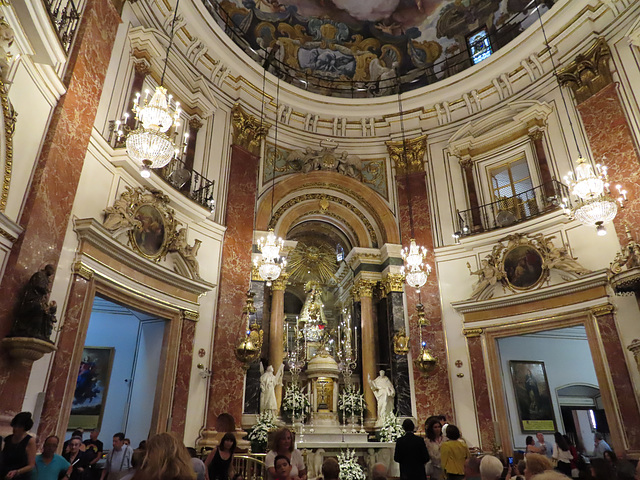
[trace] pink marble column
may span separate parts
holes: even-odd
[[[183,438],[184,435],[191,374],[196,326],[196,322],[182,318],[182,328],[175,382],[174,393],[171,417],[171,431],[179,438]]]
[[[619,239],[622,244],[626,244],[624,223],[628,222],[632,226],[640,225],[640,160],[633,141],[632,135],[619,99],[616,84],[612,83],[577,106],[596,162],[601,162],[609,166],[609,176],[614,193],[616,183],[621,183],[628,192],[629,200],[625,208],[620,210],[614,222]]]
[[[226,230],[222,253],[217,316],[215,326],[212,370],[206,426],[214,431],[217,417],[222,413],[230,413],[238,426],[241,422],[244,372],[242,364],[235,358],[235,348],[245,327],[242,322],[242,312],[251,278],[251,247],[253,239],[253,226],[259,157],[236,145],[232,145],[232,152],[228,188],[226,219]]]
[[[423,338],[433,355],[438,358],[436,370],[427,377],[414,368],[414,381],[418,420],[423,423],[429,415],[444,414],[450,419],[453,411],[447,365],[446,345],[441,315],[439,289],[435,271],[432,271],[427,282],[421,289],[421,300],[424,306],[426,317],[431,325],[423,329]],[[406,178],[403,174],[396,177],[399,209],[401,238],[404,246],[408,246],[411,238],[409,216],[407,183],[410,191],[416,243],[429,249],[427,261],[433,268],[435,264],[429,209],[429,204],[424,172],[410,174]],[[419,351],[418,339],[419,335],[417,323],[413,319],[410,323],[411,350],[413,359],[417,358]],[[418,296],[414,288],[406,287],[407,307],[410,318],[415,315]]]
[[[625,359],[625,352],[621,344],[613,312],[596,316],[614,389],[613,394],[616,396],[624,428],[629,444],[629,451],[640,451],[640,410],[634,392],[633,386]],[[622,445],[612,445],[617,453],[625,450]]]
[[[84,345],[87,332],[90,313],[93,303],[94,293],[93,283],[78,275],[72,277],[71,288],[63,317],[64,321],[58,343],[58,350],[55,355],[48,382],[38,432],[39,438],[45,438],[50,435],[57,435],[63,437],[66,432],[71,408],[72,395],[66,393],[74,391],[82,353],[82,349],[76,349],[76,345]]]
[[[495,436],[494,421],[491,408],[490,395],[488,387],[487,374],[484,359],[482,345],[482,339],[479,335],[472,337],[467,337],[467,344],[469,352],[471,372],[476,411],[480,435],[481,449],[486,452],[491,451],[495,441]]]
[[[34,273],[47,263],[57,264],[70,217],[72,207],[97,110],[120,18],[111,0],[88,0],[82,16],[74,47],[70,55],[65,81],[69,87],[55,108],[36,166],[20,223],[24,227],[24,232],[12,249],[0,287],[3,293],[0,299],[0,338],[8,334],[13,321],[12,312],[22,287]],[[6,352],[0,352],[0,396],[4,413],[11,414],[20,411],[29,376],[27,372],[13,372],[14,366],[9,362]]]

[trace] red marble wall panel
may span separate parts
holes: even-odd
[[[414,368],[414,380],[418,420],[423,423],[429,415],[443,414],[451,418],[453,411],[447,365],[446,346],[441,313],[439,288],[434,269],[421,290],[420,298],[425,308],[426,317],[430,322],[430,326],[423,329],[423,338],[433,355],[438,358],[437,369],[427,378]],[[404,246],[408,246],[411,236],[407,198],[411,199],[415,241],[429,250],[427,260],[431,267],[435,266],[428,198],[424,172],[397,177],[398,197],[401,237]],[[414,288],[405,286],[408,312],[410,317],[411,352],[414,359],[419,355],[419,347],[417,340],[419,336],[418,327],[414,317],[419,298]]]
[[[577,106],[596,162],[606,164],[609,168],[609,176],[614,192],[616,183],[620,183],[628,192],[629,200],[624,209],[620,210],[614,222],[620,242],[626,243],[624,222],[628,222],[636,230],[640,224],[640,158],[634,144],[631,132],[618,96],[615,84],[611,84]]]
[[[217,416],[222,413],[230,413],[236,421],[236,426],[241,424],[244,371],[242,364],[235,357],[235,348],[244,329],[242,322],[242,312],[250,282],[252,265],[251,254],[258,168],[258,158],[241,147],[233,144],[229,179],[226,218],[226,230],[222,253],[222,260],[219,287],[219,295],[212,356],[212,375],[210,383],[209,405],[207,415],[207,427],[214,429]]]
[[[171,429],[179,438],[183,438],[184,434],[189,393],[189,389],[193,357],[196,323],[192,321],[183,319],[176,374],[172,411],[171,418],[172,418]]]
[[[482,340],[480,336],[467,338],[467,342],[469,353],[474,396],[480,436],[481,445],[482,451],[491,451],[495,440],[495,435],[492,411],[490,401],[490,395],[488,387],[487,374],[484,360],[482,344]]]
[[[74,391],[80,362],[81,351],[74,355],[75,345],[84,345],[87,331],[89,313],[85,311],[92,308],[93,300],[93,290],[90,283],[81,277],[74,275],[64,315],[60,318],[64,320],[47,387],[38,432],[39,438],[45,438],[50,435],[64,436],[70,413],[72,398],[65,398],[65,394]]]
[[[640,411],[637,403],[625,358],[625,353],[622,348],[613,313],[597,316],[598,326],[600,331],[605,353],[620,411],[626,435],[629,442],[630,450],[640,451]]]
[[[96,114],[120,18],[111,0],[88,0],[83,13],[74,48],[71,55],[67,75],[68,89],[55,108],[34,173],[20,222],[25,231],[16,243],[9,257],[0,288],[4,294],[0,297],[0,337],[4,337],[10,329],[12,322],[11,313],[22,286],[28,281],[29,277],[47,263],[57,264],[61,250]],[[18,382],[8,381],[10,367],[5,353],[0,356],[0,398],[8,399],[7,392],[12,391],[11,398],[20,398],[20,403],[3,402],[3,407],[9,414],[20,410],[28,378],[27,374]]]

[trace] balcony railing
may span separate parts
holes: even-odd
[[[260,459],[255,457],[258,455],[253,454],[251,455],[234,455],[232,466],[234,472],[242,474],[242,478],[246,480],[267,480],[267,470],[264,461],[264,456],[260,456]]]
[[[567,203],[570,197],[568,187],[556,180],[552,181],[510,197],[504,197],[488,204],[462,211],[458,211],[458,230],[456,234],[462,237],[510,226],[561,208],[562,203]]]
[[[213,198],[215,182],[206,178],[192,168],[190,168],[180,159],[174,158],[168,165],[163,168],[156,171],[160,177],[177,190],[187,197],[204,207],[211,210],[213,209]]]
[[[80,19],[80,13],[73,0],[44,0],[49,16],[64,50],[68,54],[70,51]]]

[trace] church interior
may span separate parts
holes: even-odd
[[[594,434],[601,433],[618,456],[638,461],[640,454],[640,0],[0,0],[0,169],[3,173],[0,209],[0,437],[11,433],[10,420],[20,411],[32,412],[37,441],[53,435],[68,439],[72,431],[98,429],[106,446],[115,432],[124,432],[133,445],[166,431],[198,450],[215,447],[226,432],[235,433],[245,466],[264,466],[265,438],[260,429],[290,427],[313,479],[323,458],[349,451],[364,468],[385,461],[392,477],[394,431],[409,417],[423,436],[427,419],[437,415],[458,426],[471,452],[513,456],[526,449],[526,438],[540,432],[552,444],[554,431],[565,435],[588,456],[594,453]]]

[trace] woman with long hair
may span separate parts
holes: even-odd
[[[440,449],[441,444],[443,440],[442,429],[442,425],[439,418],[432,418],[425,423],[425,429],[426,437],[425,441],[430,458],[430,461],[427,463],[426,470],[431,480],[442,480],[442,473]]]
[[[290,474],[291,480],[307,480],[307,470],[301,452],[295,448],[294,435],[289,429],[285,428],[278,429],[271,439],[269,446],[269,451],[265,458],[265,462],[270,478],[276,478],[275,461],[276,456],[282,455],[289,459],[292,468]]]
[[[196,475],[191,464],[191,458],[184,444],[170,433],[161,433],[150,438],[147,442],[146,454],[140,467],[134,475],[133,480],[196,480]]]
[[[553,448],[552,458],[557,461],[556,470],[570,477],[571,477],[571,463],[573,460],[573,456],[571,453],[570,448],[567,442],[559,432],[555,432],[554,435],[555,442]]]
[[[35,467],[36,453],[36,445],[35,438],[29,435],[28,432],[33,426],[32,416],[30,412],[22,412],[15,415],[10,424],[13,433],[4,439],[4,447],[2,451],[2,462],[0,466],[0,479],[17,480],[27,480],[31,479],[32,471]]]
[[[208,472],[209,480],[228,480],[232,475],[232,462],[234,453],[237,445],[237,441],[235,435],[228,431],[222,438],[218,446],[211,451],[204,462]]]

